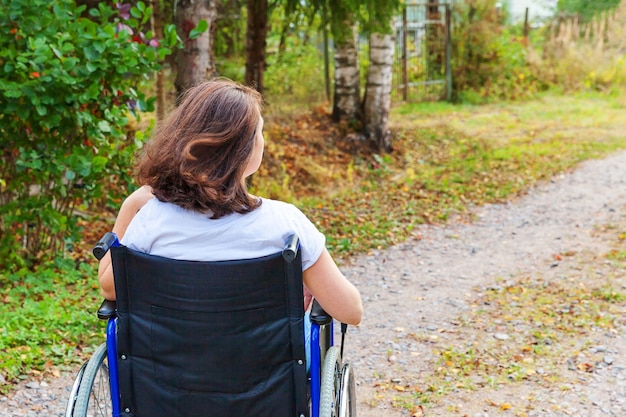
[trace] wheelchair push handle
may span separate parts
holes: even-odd
[[[316,299],[313,299],[313,303],[311,309],[310,318],[312,322],[317,324],[321,326],[330,324],[334,319],[327,313],[325,311]]]
[[[285,260],[290,263],[296,258],[299,248],[299,237],[295,234],[289,235],[289,237],[285,246],[283,250],[282,255]]]
[[[96,259],[101,260],[111,247],[119,246],[119,242],[118,238],[116,234],[112,232],[107,232],[93,248],[92,252]]]

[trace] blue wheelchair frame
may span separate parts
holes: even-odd
[[[329,324],[321,326],[312,320],[311,327],[311,363],[309,367],[310,371],[311,417],[319,417],[319,409],[321,389],[322,354],[321,343],[327,348],[334,345],[334,341],[333,320],[331,319]],[[112,417],[121,417],[121,408],[119,378],[117,358],[117,318],[114,316],[108,319],[106,330],[107,358],[109,369],[109,378],[112,412]],[[119,241],[117,236],[113,232],[108,232],[94,249],[94,255],[100,260],[110,247],[119,246]]]
[[[112,413],[113,417],[121,417],[120,391],[119,386],[119,378],[117,362],[117,339],[116,335],[117,323],[117,318],[110,318],[107,323],[106,334],[107,352],[107,356],[109,368],[109,376],[110,392],[112,404]]]
[[[322,363],[320,343],[320,326],[316,323],[313,322],[311,326],[311,359],[310,372],[311,382],[310,386],[311,394],[311,417],[319,417],[320,392],[321,384],[321,377]],[[331,321],[327,328],[327,335],[329,344],[333,346],[333,323]]]

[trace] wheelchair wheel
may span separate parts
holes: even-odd
[[[341,379],[340,381],[341,367],[341,361],[339,349],[333,346],[327,351],[321,373],[320,401],[319,408],[319,417],[334,417],[339,416],[339,406],[338,408]]]
[[[344,364],[341,375],[341,382],[338,396],[339,400],[338,404],[339,410],[339,417],[356,417],[356,387],[354,375],[352,368],[349,364]]]
[[[102,343],[96,350],[86,365],[82,376],[75,403],[72,417],[110,417],[112,414],[111,398],[109,384],[109,376],[106,344]]]
[[[75,379],[71,389],[65,413],[65,417],[72,417],[73,415],[78,392],[86,366],[85,362],[81,367]]]

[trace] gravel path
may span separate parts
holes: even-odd
[[[417,229],[414,238],[401,245],[355,258],[342,268],[348,277],[356,283],[363,295],[365,311],[362,326],[349,332],[346,357],[357,369],[359,417],[406,416],[413,414],[406,408],[392,407],[392,401],[398,392],[388,389],[389,383],[404,387],[420,386],[423,376],[432,370],[435,357],[428,339],[455,342],[459,318],[470,312],[471,304],[483,289],[495,284],[497,280],[531,274],[540,274],[548,280],[577,267],[574,260],[565,259],[555,263],[553,253],[606,253],[610,243],[604,234],[596,232],[599,226],[616,223],[626,231],[626,151],[603,160],[587,162],[574,172],[560,177],[531,191],[528,195],[512,203],[482,207],[475,210],[476,220],[470,224],[454,222],[446,226],[424,226]],[[613,333],[599,334],[586,341],[580,355],[601,354],[604,359],[590,373],[568,367],[566,358],[555,366],[563,368],[567,384],[548,385],[530,382],[478,389],[474,392],[454,391],[432,404],[424,405],[425,415],[486,417],[497,415],[524,416],[626,416],[626,339],[622,328]],[[72,376],[25,382],[8,396],[0,396],[0,417],[27,416],[62,416]],[[616,280],[626,289],[626,278],[623,270]],[[492,338],[493,334],[472,334],[471,339]],[[504,403],[513,405],[509,410],[496,406]],[[415,334],[425,334],[427,339],[417,340]],[[413,415],[420,417],[421,411],[415,411]]]
[[[389,407],[394,394],[382,389],[388,381],[408,387],[421,385],[421,380],[433,367],[433,348],[411,336],[424,334],[456,342],[454,330],[480,290],[495,284],[497,279],[538,273],[546,279],[579,267],[567,258],[557,264],[552,254],[571,253],[607,253],[610,241],[596,232],[599,225],[619,224],[622,231],[626,230],[626,153],[622,152],[604,160],[586,162],[575,172],[560,177],[531,191],[528,195],[512,203],[482,207],[475,211],[476,221],[471,224],[453,223],[444,227],[425,226],[416,231],[417,238],[389,249],[355,259],[346,271],[365,297],[364,319],[359,329],[353,330],[349,348],[350,360],[358,371],[359,417],[397,416],[410,415],[408,411]],[[607,365],[600,364],[593,373],[570,371],[564,357],[561,365],[570,386],[541,386],[526,382],[497,390],[480,389],[475,392],[453,394],[434,405],[424,405],[427,416],[486,416],[490,415],[581,416],[626,415],[626,339],[622,328],[618,334],[599,335],[588,343],[598,351],[607,352]],[[505,402],[509,404],[527,402],[525,409],[516,414],[496,407]],[[626,291],[626,278],[623,270],[618,272],[622,293]],[[493,338],[491,334],[476,334],[476,338]],[[626,318],[626,310],[622,310],[622,319]]]

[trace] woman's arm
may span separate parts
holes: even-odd
[[[327,313],[340,322],[352,325],[358,325],[361,320],[363,308],[360,294],[356,287],[346,279],[337,266],[328,251],[324,249],[318,260],[310,267],[303,272],[303,278],[304,284],[310,291]]]
[[[117,217],[112,231],[117,234],[118,238],[121,240],[134,216],[151,198],[154,198],[151,188],[146,186],[142,186],[126,198],[121,207]],[[115,300],[115,291],[112,266],[110,253],[108,253],[101,259],[98,270],[98,276],[101,289],[101,293],[103,297],[109,300]]]

